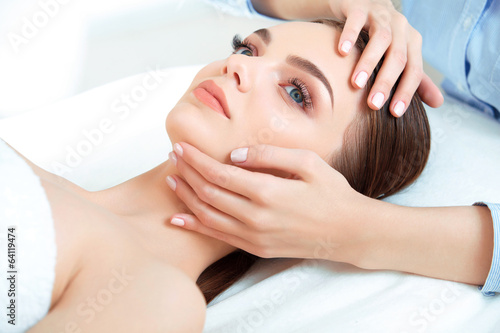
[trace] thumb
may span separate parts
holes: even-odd
[[[323,164],[327,165],[317,154],[311,151],[300,149],[293,149],[261,144],[237,149],[231,151],[231,158],[232,162],[239,166],[245,167],[271,169],[284,171],[305,180],[309,180],[316,174],[319,167]]]

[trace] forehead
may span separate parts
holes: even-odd
[[[335,46],[340,37],[340,31],[333,27],[318,23],[302,22],[289,22],[272,27],[268,29],[270,37],[270,46],[276,45],[285,51],[292,52],[300,52],[304,55],[312,55],[320,53],[323,55],[340,56],[336,50]]]
[[[349,81],[359,57],[359,52],[354,51],[347,56],[341,56],[338,51],[338,45],[341,32],[339,29],[324,24],[307,22],[288,22],[267,29],[269,33],[267,37],[262,33],[258,33],[260,39],[268,42],[266,47],[269,52],[279,58],[295,55],[302,57],[310,61],[323,71],[330,82],[334,91],[339,90],[347,89],[355,91]]]
[[[303,36],[311,38],[311,36],[316,36],[320,39],[324,38],[328,36],[333,37],[340,37],[340,31],[334,27],[319,23],[307,22],[288,22],[281,24],[268,28],[277,38],[282,34],[287,35],[284,37],[291,37],[287,34],[292,33],[298,36]]]

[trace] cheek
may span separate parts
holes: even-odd
[[[248,125],[244,145],[259,144],[266,144],[273,145],[285,148],[305,148],[310,149],[315,148],[320,138],[317,134],[318,129],[313,120],[304,115],[298,110],[293,110],[287,107],[277,105],[275,109],[267,110],[267,114],[260,116],[256,116],[251,119]]]
[[[325,159],[336,149],[341,148],[345,126],[343,119],[339,119],[336,123],[333,118],[325,116],[308,115],[297,109],[292,109],[288,107],[279,107],[272,114],[269,122],[270,126],[265,129],[261,129],[257,132],[261,139],[265,138],[267,142],[262,142],[286,148],[305,149],[313,151]]]
[[[238,146],[245,146],[259,144],[283,144],[290,141],[293,135],[290,135],[298,125],[297,123],[300,117],[299,111],[292,110],[287,104],[285,104],[282,98],[274,88],[262,89],[248,98],[248,103],[238,111],[242,116],[239,126],[238,134],[240,141],[237,142]]]

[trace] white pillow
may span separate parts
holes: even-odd
[[[34,163],[47,170],[56,173],[89,190],[97,190],[113,186],[148,170],[166,160],[171,147],[164,125],[166,115],[185,91],[202,65],[153,70],[113,82],[49,106],[13,117],[0,120],[0,136]],[[428,109],[432,135],[431,156],[422,176],[409,188],[387,199],[391,202],[412,206],[469,205],[477,201],[487,201],[500,202],[500,124],[487,116],[451,98],[447,98],[445,104],[439,109]],[[128,94],[134,107],[127,106],[124,101]]]
[[[346,264],[320,261],[280,260],[260,261],[247,275],[218,297],[209,308],[204,332],[233,332],[260,331],[287,332],[294,330],[323,332],[337,326],[342,331],[370,330],[375,322],[380,331],[395,332],[405,331],[412,332],[433,327],[435,332],[475,328],[487,330],[494,326],[500,303],[498,296],[492,299],[485,299],[475,287],[402,273],[383,271],[365,271]],[[190,66],[162,70],[133,76],[100,87],[50,106],[11,118],[0,119],[0,137],[36,164],[49,171],[56,172],[88,190],[98,190],[115,185],[144,172],[165,161],[171,148],[164,126],[165,116],[185,90],[201,66]],[[448,98],[442,108],[428,110],[432,131],[431,157],[423,174],[411,187],[389,198],[391,202],[412,206],[469,205],[476,201],[500,202],[500,172],[500,124],[460,102]],[[138,106],[126,108],[122,98],[128,94]],[[437,319],[427,320],[419,311],[429,311]],[[148,90],[156,81],[159,85]],[[274,303],[276,295],[281,297]]]
[[[151,70],[145,73],[125,78],[94,89],[43,108],[5,119],[0,119],[0,137],[33,162],[44,169],[62,176],[88,190],[99,190],[113,186],[151,169],[166,160],[172,148],[165,129],[165,119],[167,114],[187,88],[202,65]]]

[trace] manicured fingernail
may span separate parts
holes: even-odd
[[[176,218],[172,218],[170,222],[171,222],[172,225],[180,226],[184,226],[185,225],[185,221],[183,219],[175,217]]]
[[[174,191],[175,191],[176,187],[176,182],[174,178],[170,176],[167,176],[166,179],[166,181],[169,187]]]
[[[368,74],[365,72],[363,71],[357,74],[355,81],[356,85],[360,88],[363,88],[366,84],[368,78]]]
[[[177,143],[175,144],[174,145],[174,149],[177,154],[179,154],[179,156],[182,156],[183,154],[183,150],[181,145]]]
[[[344,41],[341,46],[341,50],[345,53],[348,53],[350,50],[352,46],[352,43],[349,41]]]
[[[231,153],[231,160],[234,162],[245,162],[247,158],[248,148],[240,148],[233,150]]]
[[[395,105],[394,109],[394,113],[399,117],[401,117],[403,115],[405,107],[405,103],[401,101],[400,101]]]
[[[173,161],[174,165],[177,165],[177,158],[175,152],[170,152],[169,155],[169,159]]]
[[[384,100],[384,94],[383,94],[379,92],[372,97],[372,102],[378,109],[382,108]]]

